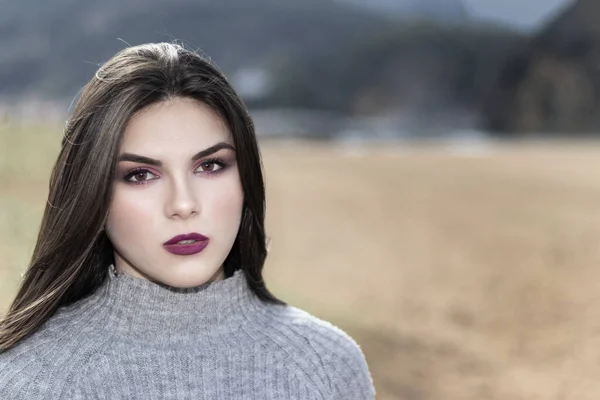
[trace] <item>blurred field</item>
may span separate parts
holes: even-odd
[[[599,399],[600,312],[600,143],[508,143],[467,151],[440,145],[383,145],[351,150],[324,144],[264,142],[262,146],[267,177],[268,201],[267,229],[272,241],[265,275],[273,290],[286,300],[347,330],[363,348],[375,380],[379,399]],[[4,127],[0,135],[0,309],[5,309],[31,252],[47,192],[47,180],[58,149],[61,129]]]

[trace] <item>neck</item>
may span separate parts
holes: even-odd
[[[112,333],[135,340],[139,339],[147,343],[155,341],[166,342],[195,340],[199,337],[230,333],[240,328],[243,322],[250,318],[250,314],[260,309],[263,303],[249,288],[243,270],[235,271],[234,275],[225,279],[206,283],[197,287],[186,289],[170,288],[144,279],[116,273],[111,265],[108,278],[98,291],[91,297],[90,302],[101,308],[93,310],[107,317],[105,321]]]

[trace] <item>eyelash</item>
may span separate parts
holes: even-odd
[[[129,179],[136,175],[140,173],[149,173],[155,175],[153,172],[148,169],[144,168],[136,168],[123,177],[123,179],[126,183],[136,185],[142,185],[147,184],[151,180],[155,179],[149,179],[142,181],[133,181]],[[223,159],[217,158],[211,158],[205,160],[198,164],[198,167],[208,164],[216,164],[221,168],[216,171],[203,171],[203,173],[211,175],[217,174],[225,170],[227,165]]]

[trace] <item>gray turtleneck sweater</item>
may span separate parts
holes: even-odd
[[[90,399],[220,399],[371,400],[376,396],[373,382],[363,354],[356,342],[340,329],[297,308],[263,303],[249,290],[243,271],[237,271],[234,276],[189,290],[175,291],[145,280],[110,272],[107,280],[94,294],[67,307],[60,308],[50,320],[11,349],[0,354],[0,400]]]

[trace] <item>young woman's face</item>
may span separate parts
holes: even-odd
[[[118,272],[176,287],[194,287],[210,281],[224,279],[222,265],[232,247],[240,225],[243,205],[243,194],[231,135],[227,127],[212,109],[192,99],[178,98],[150,106],[132,117],[124,132],[106,230],[115,250],[115,266]],[[196,243],[165,246],[173,237],[195,233],[205,236],[208,241],[193,237]]]

